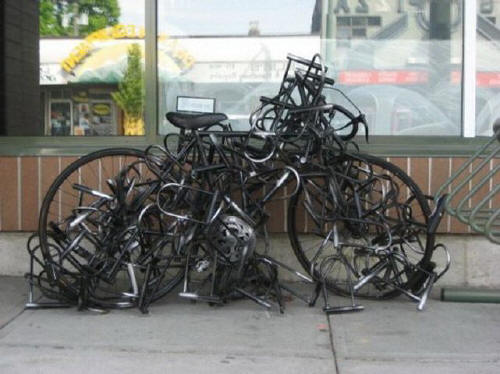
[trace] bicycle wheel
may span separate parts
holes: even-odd
[[[46,194],[41,208],[39,224],[40,245],[46,265],[47,275],[67,298],[77,301],[85,293],[93,304],[107,307],[124,307],[134,305],[144,271],[146,261],[150,248],[140,245],[137,221],[140,213],[145,206],[152,201],[159,182],[155,175],[149,171],[146,165],[143,151],[124,148],[113,148],[93,152],[73,162],[56,178]],[[182,278],[177,270],[162,278],[162,284],[157,291],[164,293],[165,289],[169,290]],[[58,257],[53,257],[50,253],[57,253]]]
[[[300,192],[291,199],[288,209],[288,233],[294,252],[304,269],[317,279],[324,278],[328,288],[334,292],[345,295],[351,291],[351,284],[355,284],[370,273],[378,271],[373,278],[357,291],[357,295],[369,298],[390,298],[399,295],[402,290],[414,290],[426,276],[434,245],[434,236],[427,234],[427,222],[430,212],[427,200],[413,180],[395,165],[373,156],[357,154],[353,155],[344,154],[334,159],[326,160],[331,167],[303,173],[303,182]],[[332,256],[340,257],[344,266],[330,267],[326,274],[320,274],[321,261]]]

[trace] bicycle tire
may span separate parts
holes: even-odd
[[[418,246],[418,253],[416,248],[405,248],[401,250],[416,252],[415,256],[411,259],[411,263],[414,267],[412,272],[406,275],[406,279],[400,285],[402,289],[410,291],[418,287],[426,276],[425,271],[415,271],[415,269],[427,269],[430,265],[435,238],[433,234],[428,234],[426,229],[428,218],[431,212],[427,200],[415,182],[396,165],[376,157],[362,154],[349,155],[345,153],[333,162],[340,163],[348,161],[364,163],[381,173],[388,175],[397,180],[401,191],[406,190],[406,198],[411,201],[411,208],[414,214],[410,223],[410,227],[406,233],[398,233],[399,237],[395,238],[395,242],[400,242],[400,246]],[[318,230],[324,236],[315,239],[309,237],[311,222],[307,221],[307,216],[311,217],[310,221],[314,222],[304,205],[305,188],[303,183],[300,190],[290,201],[288,211],[288,235],[295,255],[305,270],[317,279],[321,277],[320,271],[311,269],[313,257],[310,248],[318,248],[320,244],[306,247],[307,240],[325,240],[326,233],[322,233],[323,228]],[[388,284],[386,286],[378,284],[381,289],[360,289],[356,295],[368,298],[385,299],[396,297],[401,294],[401,290],[395,289]],[[349,294],[346,275],[339,272],[336,277],[327,275],[325,282],[329,290],[338,294],[345,295]],[[376,257],[368,258],[365,268],[357,271],[357,278],[361,277],[366,269],[374,263]],[[356,259],[355,249],[351,249],[351,271],[355,271],[359,266],[353,263]],[[399,216],[393,223],[395,228],[398,224]],[[370,256],[368,250],[365,255]],[[413,244],[415,240],[418,244]]]
[[[128,179],[128,173],[135,174],[130,182],[132,184],[144,174],[144,178],[153,181],[155,177],[148,170],[144,161],[144,151],[126,148],[111,148],[90,153],[69,164],[56,178],[48,190],[41,206],[38,231],[40,238],[40,245],[49,278],[67,298],[77,302],[81,295],[82,279],[86,277],[89,284],[95,291],[90,297],[93,304],[104,307],[117,307],[134,306],[124,300],[133,298],[123,297],[123,292],[129,292],[129,282],[124,281],[128,271],[122,265],[114,278],[104,282],[95,274],[104,268],[103,261],[98,257],[118,258],[119,252],[114,253],[108,248],[104,251],[98,248],[97,244],[86,238],[80,240],[74,250],[64,246],[70,238],[76,242],[75,236],[79,231],[70,227],[77,213],[82,211],[82,207],[98,206],[96,215],[106,216],[106,222],[94,223],[101,218],[85,219],[81,223],[98,230],[106,231],[100,237],[109,235],[114,242],[120,237],[130,246],[129,262],[133,262],[133,256],[145,250],[144,248],[132,248],[135,244],[133,239],[125,238],[134,234],[126,231],[127,222],[133,222],[141,205],[138,198],[132,202],[139,204],[134,208],[117,205],[117,195],[125,193],[113,190],[111,181],[119,176]],[[182,280],[182,270],[165,279],[157,293],[164,295]],[[111,196],[112,200],[103,204],[102,208],[96,204],[99,198],[90,193],[81,191],[86,188]],[[135,195],[125,196],[125,200],[136,197],[149,185],[147,184],[133,186]],[[55,245],[60,249],[58,258],[52,258],[50,248]]]

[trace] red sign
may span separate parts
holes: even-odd
[[[383,84],[398,84],[405,85],[427,83],[429,78],[428,72],[416,71],[344,71],[340,73],[338,81],[342,84],[351,85]]]
[[[500,86],[500,72],[478,72],[476,75],[476,85],[482,87],[496,86]]]
[[[496,87],[500,86],[500,72],[476,72],[476,87]],[[462,75],[461,71],[452,71],[451,74],[451,83],[460,84],[462,79]]]

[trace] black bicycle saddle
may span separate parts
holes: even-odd
[[[175,126],[179,128],[190,130],[197,129],[216,124],[229,118],[223,113],[206,113],[196,114],[188,113],[172,112],[168,112],[166,115],[167,120],[171,122]]]

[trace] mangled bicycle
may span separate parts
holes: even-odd
[[[250,131],[234,131],[223,113],[167,113],[167,119],[180,131],[166,135],[163,145],[152,145],[144,151],[117,148],[94,152],[72,163],[58,176],[48,191],[41,209],[38,234],[27,243],[31,256],[30,287],[37,286],[45,296],[57,301],[53,303],[29,303],[32,307],[70,305],[98,309],[137,307],[146,312],[150,304],[161,298],[182,283],[178,296],[220,305],[237,298],[248,298],[267,308],[277,305],[283,311],[285,294],[290,294],[312,305],[323,294],[325,312],[332,313],[363,309],[355,301],[354,296],[382,299],[404,294],[416,301],[422,310],[434,282],[448,270],[438,271],[431,259],[434,251],[445,247],[435,243],[435,233],[442,214],[442,200],[437,201],[431,212],[430,201],[404,172],[389,162],[359,153],[354,137],[362,127],[368,139],[366,120],[361,112],[354,114],[343,106],[327,101],[325,93],[336,88],[318,54],[311,61],[290,55],[277,96],[261,98],[259,107],[250,115]],[[271,257],[267,223],[274,218],[268,204],[278,199],[288,201],[287,229],[293,251],[305,271],[305,275]],[[299,281],[314,285],[310,295],[304,295],[278,277],[285,270]],[[328,302],[328,291],[351,296],[351,305],[332,308]]]

